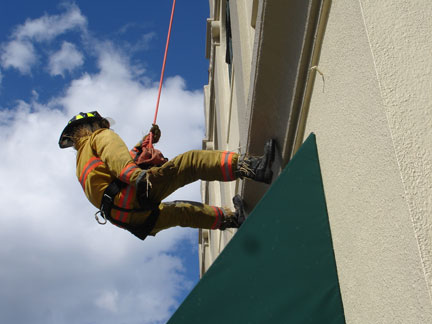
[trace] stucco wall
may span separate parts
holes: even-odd
[[[347,323],[432,323],[431,289],[432,225],[432,130],[432,96],[431,87],[432,43],[430,35],[432,30],[432,1],[371,1],[333,0],[320,58],[319,69],[324,73],[325,86],[320,77],[316,78],[306,128],[306,137],[311,131],[316,133],[323,177]]]

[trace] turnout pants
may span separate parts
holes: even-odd
[[[154,167],[147,170],[148,175],[149,197],[152,201],[161,201],[179,188],[198,180],[213,181],[232,181],[236,179],[237,164],[239,155],[233,152],[193,150],[180,155],[169,161],[160,167]],[[176,226],[211,229],[218,229],[223,217],[234,213],[229,210],[196,202],[182,201],[160,203],[160,214],[155,226],[151,234],[154,235],[161,230]],[[142,224],[148,216],[148,213],[132,213],[130,219],[131,224]]]

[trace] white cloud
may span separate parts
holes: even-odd
[[[29,19],[22,25],[18,26],[13,34],[14,38],[20,40],[27,39],[31,39],[39,42],[52,40],[59,35],[64,33],[70,30],[77,29],[85,30],[87,24],[87,20],[81,13],[79,8],[75,5],[71,4],[65,9],[67,9],[65,13],[58,15],[45,15],[39,18],[33,20]]]
[[[94,219],[95,209],[87,200],[75,176],[75,152],[71,149],[60,150],[57,143],[59,135],[69,119],[79,111],[89,111],[97,108],[101,114],[113,117],[116,121],[115,129],[130,147],[150,128],[153,118],[158,84],[146,86],[136,81],[128,59],[113,47],[106,46],[100,52],[99,63],[100,71],[94,75],[86,74],[71,83],[64,95],[54,99],[47,105],[39,104],[36,93],[31,102],[20,101],[12,108],[0,111],[0,179],[2,215],[0,219],[0,259],[2,264],[0,274],[0,323],[142,323],[164,323],[178,304],[177,297],[191,287],[191,282],[185,277],[183,261],[173,253],[181,245],[189,246],[196,236],[196,231],[177,228],[168,230],[142,242],[127,232],[111,225],[99,226]],[[158,121],[162,130],[162,137],[158,147],[170,158],[187,150],[200,147],[203,131],[202,92],[188,92],[181,77],[167,79],[162,95]],[[170,199],[199,200],[199,183],[176,192]],[[59,105],[65,108],[64,112],[52,108]]]
[[[62,34],[71,30],[79,30],[84,33],[86,32],[87,19],[81,13],[79,9],[76,5],[71,4],[66,7],[66,12],[60,15],[44,16],[33,20],[29,19],[22,25],[19,25],[12,34],[9,42],[1,45],[1,63],[4,68],[16,68],[23,74],[29,74],[33,65],[37,62],[37,56],[34,46],[34,42],[50,41]],[[76,56],[74,59],[77,60]]]
[[[18,69],[22,74],[26,74],[30,73],[31,67],[35,62],[36,64],[37,59],[34,47],[31,42],[19,40],[13,40],[6,45],[3,50],[1,57],[1,63],[4,68],[8,68],[12,67]]]
[[[83,55],[78,51],[74,45],[68,42],[63,42],[61,49],[50,56],[49,63],[48,67],[51,75],[59,75],[64,76],[66,71],[71,72],[78,67],[80,67],[84,62]]]

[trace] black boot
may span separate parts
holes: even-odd
[[[243,179],[243,177],[249,178],[256,181],[265,183],[270,184],[272,180],[273,174],[271,169],[275,156],[275,140],[271,139],[272,140],[267,141],[264,147],[264,155],[260,157],[241,157],[238,163],[237,172],[238,176]]]
[[[222,231],[228,228],[239,228],[240,226],[235,215],[231,215],[224,218],[221,223],[219,229],[220,230]]]
[[[234,209],[235,207],[235,213],[223,219],[219,228],[220,230],[224,230],[228,228],[238,228],[242,225],[245,220],[245,216],[244,207],[242,199],[240,195],[236,195],[233,199]]]
[[[235,195],[232,200],[234,205],[236,218],[237,218],[237,221],[240,225],[241,226],[245,220],[246,218],[245,212],[244,211],[244,207],[243,200],[240,195]]]

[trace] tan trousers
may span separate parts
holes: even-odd
[[[179,188],[198,180],[213,181],[232,181],[236,179],[237,164],[239,155],[233,152],[213,151],[207,151],[193,150],[180,155],[169,161],[160,167],[154,167],[148,170],[148,177],[150,188],[149,198],[154,201],[161,201]],[[174,201],[176,202],[161,203],[159,207],[160,213],[158,220],[152,233],[153,235],[162,230],[176,226],[211,229],[218,229],[223,216],[228,216],[234,212],[219,207],[207,205],[195,202],[181,201]],[[144,222],[148,213],[135,213],[131,215],[130,222],[134,224],[138,224]]]

